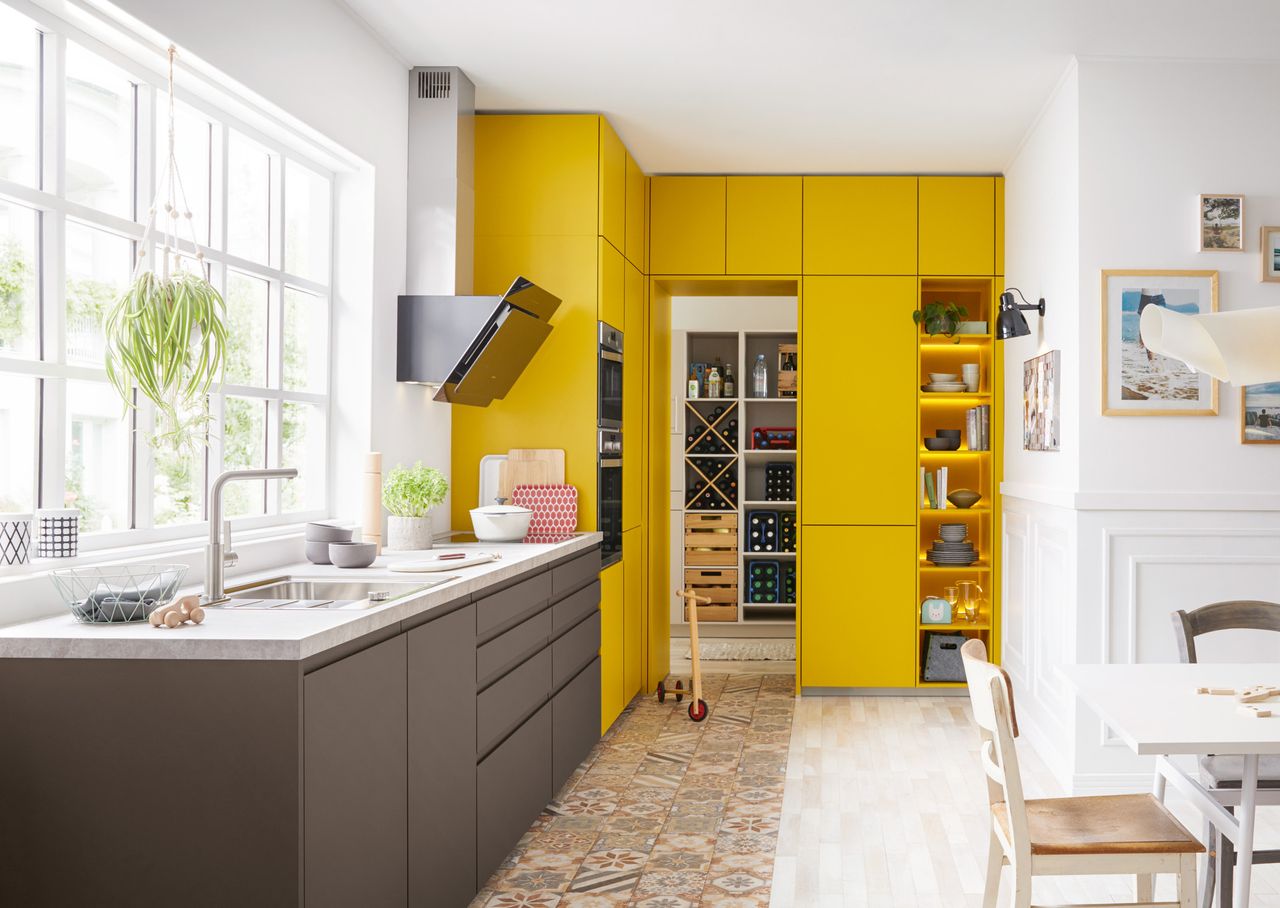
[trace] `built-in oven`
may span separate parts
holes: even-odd
[[[622,432],[610,429],[601,429],[598,433],[598,527],[603,536],[602,547],[602,566],[607,566],[622,560],[623,515],[622,488]]]
[[[622,388],[623,376],[623,336],[620,330],[602,321],[599,323],[598,368],[598,427],[604,429],[622,429],[623,392]]]

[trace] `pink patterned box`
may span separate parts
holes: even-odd
[[[562,540],[576,531],[578,511],[578,493],[575,486],[564,484],[532,484],[516,486],[512,492],[512,504],[528,508],[533,511],[528,533],[524,541],[528,543],[548,543]]]

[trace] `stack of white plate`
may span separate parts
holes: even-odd
[[[940,528],[941,539],[935,541],[926,556],[931,563],[942,566],[965,566],[978,561],[978,555],[972,543],[964,541],[967,535],[967,527],[963,524],[942,524]]]
[[[921,388],[927,392],[939,392],[952,393],[963,392],[967,390],[967,385],[962,381],[946,382],[932,381]]]

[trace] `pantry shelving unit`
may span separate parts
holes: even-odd
[[[946,393],[918,391],[918,466],[931,474],[946,466],[949,492],[966,487],[983,495],[976,505],[964,510],[947,503],[945,508],[933,509],[921,498],[917,523],[919,550],[915,612],[915,679],[918,687],[940,688],[963,687],[961,682],[927,682],[922,679],[926,634],[936,632],[981,638],[992,652],[998,652],[999,606],[999,486],[1002,452],[1002,358],[991,333],[932,337],[920,330],[918,360],[921,386],[927,384],[931,373],[960,374],[962,364],[978,362],[982,373],[978,392]],[[922,306],[933,301],[952,301],[966,308],[966,319],[995,325],[998,279],[986,278],[920,278],[919,301]],[[965,579],[978,582],[987,603],[973,623],[954,616],[951,625],[931,625],[920,622],[920,604],[926,596],[941,596],[944,588]],[[979,405],[990,405],[989,446],[987,450],[970,450],[966,431],[961,449],[953,452],[927,451],[922,441],[942,428],[966,429],[966,411]],[[942,523],[964,523],[980,559],[969,566],[935,566],[925,557]]]
[[[766,499],[766,471],[769,463],[785,463],[797,469],[797,449],[753,450],[753,429],[760,427],[795,428],[798,424],[798,398],[778,393],[778,345],[796,345],[797,331],[762,331],[686,332],[683,378],[676,387],[681,397],[678,425],[684,484],[678,491],[683,512],[673,535],[673,559],[681,565],[680,577],[687,583],[716,583],[716,571],[724,582],[707,589],[714,601],[708,608],[713,618],[698,613],[709,634],[718,626],[794,626],[796,611],[795,551],[750,551],[748,519],[753,511],[773,511],[790,515],[797,537],[795,489],[786,501]],[[736,384],[733,397],[687,397],[689,363],[717,363],[731,366]],[[751,561],[772,561],[778,563],[780,597],[784,598],[781,575],[790,575],[791,602],[751,602],[749,573]],[[698,535],[719,524],[719,533],[737,538],[733,564],[711,564],[720,558],[714,545],[697,546]],[[750,397],[752,368],[759,354],[764,354],[768,370],[768,396]],[[732,612],[724,607],[730,585],[735,591]],[[687,623],[682,611],[672,623]],[[710,461],[721,465],[713,474]]]

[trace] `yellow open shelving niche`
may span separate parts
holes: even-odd
[[[918,687],[944,689],[964,687],[962,681],[930,682],[923,681],[925,634],[936,632],[982,638],[993,658],[998,658],[999,596],[998,528],[1002,425],[1002,363],[992,333],[958,335],[956,339],[926,335],[921,328],[918,347],[919,384],[927,384],[929,373],[960,373],[963,363],[978,362],[982,369],[981,383],[978,392],[934,393],[922,390],[917,393],[918,466],[934,474],[945,466],[949,474],[948,491],[970,487],[983,495],[972,508],[932,508],[921,502],[917,517],[918,560],[915,608],[915,683]],[[966,308],[966,319],[994,324],[1000,277],[921,277],[918,284],[920,305],[935,301],[952,301]],[[987,602],[973,623],[957,620],[941,626],[920,622],[920,602],[958,580],[975,580],[980,584]],[[966,410],[981,405],[990,405],[989,450],[970,451],[966,435],[959,451],[927,451],[922,440],[941,428],[966,429]],[[978,549],[979,561],[967,566],[936,566],[925,558],[942,522],[964,522],[969,528],[969,539]]]

